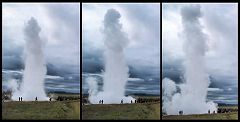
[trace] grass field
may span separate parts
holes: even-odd
[[[18,101],[4,102],[2,104],[2,119],[40,119],[44,120],[49,119],[80,119],[80,100],[68,100],[66,101],[42,101],[34,102],[36,101],[26,102],[27,101],[19,102]],[[139,119],[150,120],[160,120],[160,102],[151,102],[149,103],[145,103],[123,104],[101,104],[87,105],[83,105],[82,110],[82,120],[93,119],[106,119],[117,120],[115,119],[122,120],[135,120]],[[179,120],[205,120],[203,119],[212,120],[238,120],[238,112],[230,112],[228,113],[209,114],[187,115],[173,115],[163,116],[162,119]],[[238,106],[220,106],[221,108],[226,109],[231,109],[238,110]],[[148,97],[144,98],[148,100]]]
[[[102,104],[88,105],[84,105],[82,109],[82,118],[83,120],[92,119],[110,119],[114,120],[118,119],[118,120],[122,119],[123,120],[128,120],[133,119],[131,120],[142,119],[148,119],[153,120],[151,119],[159,120],[160,118],[160,104],[159,102],[157,103],[145,103],[127,104],[106,104],[100,105]]]
[[[36,101],[26,102],[27,101],[20,102],[16,101],[6,102],[2,103],[2,115],[3,119],[44,119],[42,120],[49,119],[80,119],[80,102],[79,100],[75,100],[73,101],[50,101],[52,102],[46,101],[42,101],[34,102]]]
[[[163,116],[162,119],[165,120],[238,120],[238,112],[228,112],[230,113],[225,113],[209,114],[205,114],[189,115],[173,115]],[[220,106],[221,108],[232,109],[238,109],[238,106]]]

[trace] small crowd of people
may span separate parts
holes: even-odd
[[[99,104],[103,104],[104,103],[103,100],[99,100]],[[121,104],[125,103],[123,101],[123,98],[120,102]],[[137,103],[137,100],[135,100],[135,103]],[[133,103],[132,99],[130,102]]]
[[[19,97],[19,101],[22,101],[22,97]]]
[[[179,115],[183,115],[183,110],[181,110],[180,112],[179,110]],[[208,110],[208,114],[211,114],[211,112],[212,111]],[[217,111],[213,111],[212,114],[215,114],[216,112]],[[218,111],[218,113],[222,113],[220,112]]]
[[[232,110],[224,109],[219,109],[216,111],[212,111],[212,114],[219,113],[224,113],[233,112],[235,110],[230,111]],[[179,110],[179,115],[183,115],[183,110],[181,110],[180,112]],[[211,114],[210,108],[208,111],[208,114]],[[237,111],[236,109],[235,111]]]
[[[24,99],[21,97],[19,97],[19,101],[22,101]],[[35,97],[35,101],[38,101],[38,99],[39,98]],[[53,99],[50,97],[49,100],[50,101]]]
[[[101,100],[100,99],[99,104],[103,104],[103,100]]]
[[[181,110],[180,112],[179,110],[179,115],[183,115],[183,110]],[[210,110],[208,110],[208,114],[211,114],[211,112]],[[215,113],[215,111],[212,112],[214,115]]]
[[[153,98],[148,99],[150,98],[136,98],[138,99],[127,101],[127,102],[122,99],[120,100],[120,104],[129,103],[133,104],[134,103],[142,103],[155,102],[159,102],[159,99]],[[82,101],[82,105],[89,104],[90,104],[90,100],[89,102],[88,98],[83,98]],[[101,99],[98,101],[98,104],[104,104],[105,101]]]
[[[209,110],[208,109],[208,114],[211,114],[211,111]],[[215,114],[217,112],[213,111],[212,113]]]

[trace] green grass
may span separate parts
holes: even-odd
[[[106,104],[100,105],[102,104],[88,105],[84,105],[82,109],[82,118],[83,120],[90,119],[110,119],[114,120],[119,119],[127,120],[132,119],[155,119],[159,120],[160,118],[160,103],[137,103],[135,104]]]
[[[10,102],[6,102],[2,103],[2,115],[3,119],[48,119],[80,119],[80,102],[79,100],[77,101],[50,101],[52,102],[46,101],[42,101],[34,102],[36,101],[27,102],[23,101],[23,102],[14,101]]]
[[[238,107],[239,106],[220,106],[220,108],[225,109],[236,109],[237,111]]]
[[[165,120],[238,120],[238,112],[228,112],[230,113],[225,113],[209,114],[204,114],[188,115],[173,115],[163,116],[162,119]],[[238,109],[238,106],[221,106],[221,108],[232,109]]]

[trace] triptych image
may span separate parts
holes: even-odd
[[[197,120],[238,120],[238,3],[108,3],[85,3],[79,2],[57,3],[12,3],[2,2],[2,120]]]

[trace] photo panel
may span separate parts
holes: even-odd
[[[162,114],[162,120],[169,119],[183,120],[188,119],[192,120],[197,119],[213,119],[238,120],[238,3],[162,3],[162,84]]]
[[[80,3],[59,3],[2,3],[2,119],[6,120],[15,119],[17,120],[22,119],[28,120],[33,119],[42,120],[69,119],[80,120]]]
[[[160,120],[160,3],[82,3],[82,96],[82,120],[97,119],[109,119],[120,120],[118,119],[130,120],[143,119],[156,120]]]

